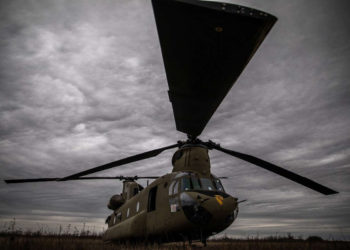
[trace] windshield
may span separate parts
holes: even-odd
[[[220,191],[224,192],[224,190],[223,185],[222,185],[220,180],[216,178],[214,180],[214,185],[215,185],[217,190]]]
[[[209,178],[199,178],[198,176],[191,174],[192,175],[183,176],[180,180],[180,188],[181,192],[183,191],[196,190],[200,190],[219,191],[224,192],[224,189],[219,179],[215,177]]]
[[[202,188],[202,189],[207,190],[215,190],[215,188],[214,188],[212,180],[207,178],[200,178],[200,181],[202,185],[201,184]]]
[[[193,189],[193,185],[192,185],[190,177],[183,177],[181,180],[181,191],[187,191]]]

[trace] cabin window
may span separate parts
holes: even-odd
[[[192,189],[191,185],[191,181],[189,177],[185,177],[181,179],[181,191],[187,191]]]
[[[139,191],[138,188],[134,188],[133,192],[133,196],[136,196],[134,195],[138,194]]]
[[[148,201],[148,212],[154,211],[156,208],[156,198],[157,190],[157,186],[156,186],[152,188],[151,188],[149,192]]]
[[[215,188],[214,188],[212,180],[211,180],[207,178],[200,178],[200,179],[202,185],[202,189],[207,190],[215,190]]]
[[[140,207],[140,203],[138,202],[137,201],[136,208],[136,212],[138,212]]]
[[[116,216],[114,216],[113,223],[114,224],[116,224]]]
[[[128,219],[129,215],[130,209],[128,207],[126,216]]]

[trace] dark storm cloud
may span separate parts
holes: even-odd
[[[171,144],[185,136],[176,132],[170,103],[168,99],[166,80],[150,1],[121,1],[2,1],[0,11],[1,44],[0,85],[0,178],[43,177],[58,177],[151,149]],[[218,141],[225,147],[251,154],[280,165],[340,191],[335,197],[325,197],[273,174],[219,152],[210,152],[214,175],[231,177],[224,181],[227,192],[249,201],[242,204],[239,219],[226,232],[241,235],[256,233],[295,232],[299,234],[315,234],[323,232],[338,235],[350,233],[349,211],[350,197],[349,183],[350,107],[349,63],[350,55],[347,9],[347,1],[330,2],[326,1],[236,1],[236,3],[264,10],[277,16],[279,20],[209,123],[201,138]],[[0,213],[2,222],[15,216],[25,227],[32,227],[37,222],[51,225],[88,222],[101,228],[108,211],[105,205],[111,195],[120,192],[122,183],[94,181],[78,182],[11,185],[0,184]],[[157,157],[114,169],[99,175],[160,175],[171,171],[170,162],[173,151],[168,151]]]

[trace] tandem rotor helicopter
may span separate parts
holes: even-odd
[[[226,193],[220,179],[211,173],[211,167],[208,151],[215,149],[265,169],[325,195],[337,194],[336,191],[290,171],[253,156],[224,148],[211,141],[204,142],[198,138],[214,113],[276,21],[276,17],[258,10],[232,4],[191,0],[152,0],[153,7],[169,88],[169,99],[172,104],[177,130],[186,134],[188,139],[168,146],[145,152],[61,178],[13,179],[4,181],[9,184],[14,183],[100,179],[118,179],[123,181],[123,190],[121,194],[112,196],[107,207],[113,211],[106,220],[108,227],[104,235],[104,240],[110,242],[115,241],[136,240],[166,242],[199,240],[205,244],[208,237],[221,232],[233,223],[238,213],[238,199]],[[85,177],[87,175],[156,156],[166,150],[177,148],[172,158],[172,172],[160,177],[156,176],[130,177],[121,176],[113,177]],[[151,184],[144,188],[135,181],[139,179],[155,179]]]

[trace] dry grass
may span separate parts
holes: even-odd
[[[240,239],[225,238],[208,241],[208,245],[204,248],[201,243],[196,242],[191,246],[187,243],[171,243],[159,245],[157,244],[146,245],[141,243],[135,244],[131,243],[127,244],[107,244],[102,241],[102,232],[97,233],[84,225],[80,230],[74,226],[72,229],[70,224],[64,229],[61,225],[55,233],[45,230],[45,225],[41,226],[37,231],[24,231],[20,228],[16,227],[16,220],[14,219],[10,223],[2,226],[2,231],[0,228],[0,250],[93,250],[97,249],[102,250],[132,249],[136,250],[140,249],[157,249],[161,250],[172,249],[208,249],[223,250],[227,249],[240,250],[350,250],[350,241],[336,241],[334,240],[328,241],[316,236],[312,236],[305,240],[301,238],[296,238],[289,234],[283,237],[274,236],[261,239],[256,238]]]
[[[29,235],[2,234],[0,237],[0,249],[3,250],[55,250],[85,250],[99,249],[104,250],[127,249],[157,249],[161,250],[170,249],[196,249],[203,248],[201,243],[195,243],[192,247],[187,244],[185,246],[181,243],[172,243],[160,245],[153,245],[135,244],[120,245],[114,244],[104,244],[100,237],[86,236],[75,236],[63,235],[59,236]],[[224,249],[255,250],[334,250],[346,250],[350,249],[350,242],[336,241],[301,240],[291,240],[287,238],[283,240],[282,238],[277,239],[273,239],[261,239],[241,240],[225,239],[208,242],[208,246],[203,249],[226,250]]]
[[[248,241],[225,242],[209,242],[207,249],[223,249],[256,250],[329,250],[334,249],[341,250],[350,249],[349,243],[345,242],[335,242],[325,241],[319,242],[297,241],[276,241],[254,240],[246,240]]]

